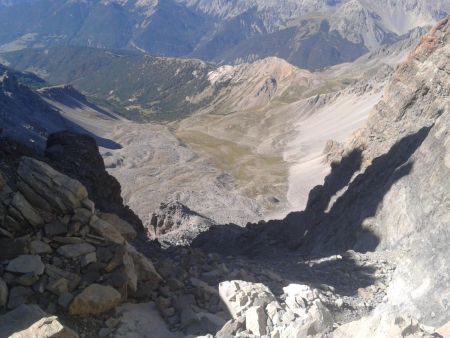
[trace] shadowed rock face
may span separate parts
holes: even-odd
[[[405,63],[397,69],[383,99],[372,112],[367,126],[356,133],[345,147],[343,159],[332,166],[332,172],[325,180],[325,184],[312,190],[305,211],[290,214],[283,220],[248,226],[247,232],[217,227],[201,235],[194,244],[206,248],[234,249],[253,254],[264,252],[268,243],[276,243],[284,248],[288,244],[293,249],[320,257],[352,249],[360,251],[396,250],[401,260],[388,290],[388,300],[384,307],[398,306],[423,319],[426,324],[437,326],[444,324],[448,319],[448,307],[450,296],[448,288],[450,272],[448,262],[450,251],[449,223],[450,197],[448,182],[450,166],[449,158],[450,82],[450,24],[447,18],[424,38]]]
[[[99,152],[95,139],[91,136],[65,131],[52,134],[48,137],[47,146],[45,153],[50,160],[55,168],[80,181],[87,188],[90,195],[99,209],[105,212],[114,212],[135,226],[137,230],[142,230],[142,223],[132,210],[123,204],[123,200],[121,196],[121,186],[115,178],[107,173],[103,160]]]

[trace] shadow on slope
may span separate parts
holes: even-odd
[[[352,180],[355,174],[362,168],[362,151],[358,149],[353,151],[338,164],[332,164],[332,171],[326,179],[323,186],[318,186],[311,191],[307,207],[304,211],[291,213],[283,220],[277,220],[248,225],[246,229],[231,225],[216,226],[198,236],[192,245],[208,251],[231,255],[244,255],[252,263],[274,267],[283,279],[316,285],[325,284],[333,286],[338,293],[345,295],[355,294],[358,289],[373,285],[376,281],[374,276],[375,266],[359,266],[348,251],[353,250],[361,252],[374,251],[381,239],[372,231],[364,226],[364,222],[375,215],[385,195],[396,182],[410,173],[413,167],[411,157],[428,135],[431,127],[426,127],[400,140],[386,153],[374,159],[366,169]],[[307,261],[313,257],[317,259],[328,257],[334,254],[340,254],[342,259],[335,261],[325,261],[310,266]],[[332,204],[333,197],[340,192],[341,196]]]
[[[35,92],[28,87],[19,83],[15,76],[5,73],[0,79],[0,124],[2,133],[31,147],[40,150],[44,150],[47,135],[51,133],[65,130],[69,130],[84,134],[90,135],[96,139],[98,145],[110,149],[120,149],[121,145],[111,140],[101,137],[90,132],[81,126],[67,119],[54,109]]]

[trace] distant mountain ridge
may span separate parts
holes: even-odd
[[[30,1],[2,0],[0,4],[3,8],[0,12],[0,51],[10,51],[33,47],[45,47],[59,45],[76,45],[103,48],[122,48],[137,49],[154,55],[197,58],[218,63],[234,63],[259,59],[270,56],[278,56],[299,67],[310,69],[316,69],[354,60],[369,51],[376,50],[379,46],[401,40],[402,36],[417,28],[430,26],[450,12],[450,1],[384,0],[371,1],[363,0],[306,0],[300,1],[246,0],[242,1],[230,0],[209,1],[203,0],[123,0],[81,1],[35,0]]]

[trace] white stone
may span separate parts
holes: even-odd
[[[248,309],[245,313],[246,323],[246,329],[253,333],[255,335],[259,337],[266,334],[266,330],[267,316],[264,310],[264,306],[253,306]]]

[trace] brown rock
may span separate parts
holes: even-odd
[[[98,284],[91,284],[78,295],[74,299],[69,308],[69,313],[72,315],[81,315],[83,316],[93,314],[100,314],[113,309],[118,306],[121,300],[121,296],[119,292],[110,286],[105,286]]]

